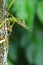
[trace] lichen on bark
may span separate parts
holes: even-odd
[[[7,57],[8,51],[8,47],[7,34],[7,26],[5,21],[5,25],[4,23],[2,27],[0,27],[0,65],[7,65]],[[2,22],[3,24],[3,20],[7,17],[5,17],[6,13],[5,8],[5,0],[0,0],[0,26]]]

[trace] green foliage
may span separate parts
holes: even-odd
[[[8,61],[8,65],[14,65],[9,59]]]
[[[25,20],[25,22],[27,25],[29,29],[33,29],[33,24],[34,24],[34,16],[35,16],[35,12],[36,12],[36,5],[37,5],[37,0],[16,0],[10,10],[10,13],[13,13],[14,14],[14,12],[16,12],[16,16],[21,19],[24,19]],[[11,0],[7,1],[7,5],[6,6],[7,6],[7,9],[10,3],[12,2]],[[9,3],[8,3],[9,2]]]
[[[21,26],[17,24],[17,23],[13,26],[11,35],[10,36],[9,43],[10,47],[9,45],[9,50],[8,59],[9,57],[11,61],[12,60],[15,65],[31,65],[29,64],[34,65],[43,65],[43,0],[42,1],[40,0],[15,0],[15,1],[11,7],[9,11],[9,13],[10,13],[14,16],[20,19],[24,19],[27,26],[28,26],[28,30],[25,29]],[[9,5],[12,1],[13,0],[6,0],[6,9],[8,9]],[[28,31],[31,29],[33,31]]]
[[[43,23],[43,0],[39,2],[37,8],[37,13],[39,18],[42,23]]]

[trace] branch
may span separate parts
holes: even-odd
[[[5,39],[4,39],[0,41],[0,43],[2,43],[6,41]]]

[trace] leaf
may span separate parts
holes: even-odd
[[[14,65],[9,59],[8,61],[8,65]]]
[[[43,48],[39,48],[38,52],[36,56],[35,61],[36,65],[43,65]]]
[[[43,35],[42,33],[43,33],[41,30],[37,30],[39,31],[36,31],[35,38],[37,40],[32,39],[33,42],[27,45],[26,49],[25,50],[25,55],[28,62],[28,63],[38,65],[43,65],[43,37],[42,39]]]
[[[34,18],[36,7],[37,0],[17,0],[15,4],[15,8],[17,17],[21,19],[24,19],[29,29],[32,29],[33,27]]]
[[[25,8],[26,6],[26,11],[28,16],[26,20],[26,23],[29,29],[33,29],[34,25],[34,19],[36,10],[37,0],[26,0],[26,4]]]
[[[17,50],[17,46],[15,46],[14,42],[11,43],[10,41],[9,51],[8,56],[9,54],[9,58],[13,61],[17,61],[18,55]]]
[[[33,34],[32,36],[32,32],[28,32],[22,36],[20,41],[20,45],[23,49],[24,48],[31,42]]]
[[[36,49],[36,45],[35,44],[32,44],[28,45],[25,52],[26,52],[26,58],[28,62],[28,63],[32,64],[36,62],[34,62],[35,58]]]
[[[18,17],[22,19],[22,18],[26,18],[27,16],[27,14],[25,10],[25,4],[26,0],[16,0],[15,5],[15,9],[17,14],[17,18]]]
[[[43,31],[37,28],[36,33],[35,31],[36,34],[35,35],[38,42],[40,44],[43,46]]]
[[[39,1],[37,8],[37,14],[39,19],[42,24],[43,22],[43,0]]]

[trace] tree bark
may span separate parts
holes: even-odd
[[[6,23],[4,24],[3,25],[0,29],[0,65],[7,65],[7,57],[8,51],[8,47],[7,34],[7,27]],[[5,0],[0,0],[0,26],[2,22],[3,24],[3,21],[6,17],[5,4]]]

